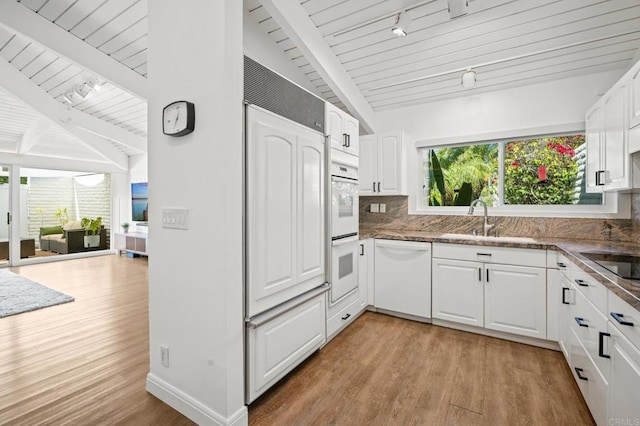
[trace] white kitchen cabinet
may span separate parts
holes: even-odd
[[[369,304],[374,305],[370,301],[372,295],[369,291],[370,284],[372,287],[373,275],[371,271],[373,267],[373,239],[360,240],[359,249],[360,247],[359,268],[359,283],[358,288],[360,304],[360,309],[362,310],[366,309]]]
[[[398,241],[375,239],[375,264],[374,268],[375,292],[375,308],[425,318],[429,318],[431,314],[431,244],[422,242]]]
[[[360,158],[359,181],[360,185],[359,192],[360,196],[375,195],[407,195],[406,144],[406,135],[402,132],[391,132],[364,136],[360,137]]]
[[[359,121],[335,106],[327,102],[326,104],[326,126],[331,143],[332,148],[357,156],[359,155]]]
[[[632,153],[640,151],[640,61],[635,64],[629,72],[629,132],[628,136],[629,142],[629,152]]]
[[[325,308],[326,294],[320,294],[298,305],[295,299],[280,306],[279,312],[264,318],[260,316],[255,317],[247,328],[247,366],[250,371],[246,398],[249,402],[254,400],[317,349],[325,343]]]
[[[482,268],[482,263],[449,259],[443,259],[433,258],[432,263],[433,272],[432,279],[432,317],[479,327],[484,327],[484,310]]]
[[[257,108],[250,108],[248,112],[250,125],[247,137],[247,168],[250,172],[247,178],[247,192],[252,195],[247,198],[247,248],[248,310],[247,315],[251,317],[322,284],[325,280],[324,158],[324,138],[321,134],[271,113]]]
[[[591,108],[587,112],[585,117],[586,125],[587,160],[585,173],[587,178],[586,188],[587,192],[598,192],[616,190],[629,189],[633,187],[632,165],[629,147],[628,106],[629,88],[628,79],[624,78],[619,81]]]
[[[575,304],[576,292],[568,279],[562,274],[559,286],[560,293],[556,293],[556,297],[560,299],[557,305],[558,313],[557,315],[558,321],[557,325],[558,329],[557,333],[559,346],[568,362],[570,358],[569,331],[570,332],[569,320],[571,312],[571,306]]]
[[[609,388],[608,383],[596,366],[581,343],[572,328],[569,332],[570,357],[568,361],[574,377],[596,423],[600,426],[605,426],[612,423],[608,423],[608,396]]]
[[[433,318],[531,337],[545,339],[547,334],[546,317],[546,269],[537,266],[546,264],[546,254],[544,250],[519,249],[449,244],[433,244]],[[509,265],[495,262],[509,262]]]
[[[546,339],[546,270],[541,268],[494,264],[485,264],[484,307],[485,311],[484,328],[542,339]]]
[[[608,353],[611,357],[611,375],[609,385],[609,418],[614,419],[624,424],[636,424],[640,418],[640,399],[638,393],[640,389],[640,349],[626,338],[622,334],[613,324],[609,323],[610,340]],[[611,422],[608,424],[616,424]]]

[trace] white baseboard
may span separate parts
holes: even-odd
[[[149,373],[146,382],[146,390],[151,394],[178,411],[199,425],[232,426],[243,426],[248,424],[248,414],[247,407],[243,406],[228,418],[226,418],[163,380]]]

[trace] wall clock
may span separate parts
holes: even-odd
[[[176,101],[163,108],[163,133],[167,135],[176,137],[186,135],[190,133],[194,130],[195,122],[195,108],[193,103],[186,101]]]

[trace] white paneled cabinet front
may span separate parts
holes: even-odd
[[[407,195],[406,158],[406,135],[402,132],[390,132],[364,136],[360,137],[360,159],[359,180],[360,186],[359,195]]]
[[[437,243],[433,245],[433,318],[504,332],[542,339],[546,339],[547,332],[546,317],[546,269],[542,266],[546,265],[546,254],[544,250],[518,249]]]
[[[585,117],[586,125],[587,160],[585,173],[587,177],[586,186],[587,192],[598,192],[631,188],[633,185],[628,135],[629,134],[628,117],[629,80],[624,78],[618,82],[591,108],[587,112]]]
[[[323,184],[324,136],[273,114],[251,106],[247,110],[249,127],[247,131],[247,226],[248,316],[251,317],[322,284],[325,279],[324,243],[325,243]]]
[[[331,147],[350,154],[359,156],[359,121],[332,104],[327,102],[326,104],[326,120],[329,137],[331,141]]]
[[[272,319],[248,328],[247,345],[252,346],[247,348],[248,366],[250,370],[247,397],[250,402],[254,400],[309,355],[320,347],[325,341],[325,294],[321,294],[293,308]]]
[[[546,270],[541,268],[493,264],[486,264],[485,269],[484,303],[485,311],[485,317],[484,324],[485,328],[542,339],[546,339]]]
[[[376,308],[425,318],[431,318],[431,244],[422,242],[396,241],[380,239],[375,239],[375,264],[374,268],[375,292],[374,298]]]
[[[481,263],[459,260],[434,258],[432,262],[433,271],[432,288],[432,317],[436,318],[480,327],[484,325],[483,279],[482,274],[483,265]]]
[[[611,323],[609,323],[610,342],[608,355],[611,357],[611,374],[609,386],[609,417],[625,423],[617,423],[620,424],[633,424],[640,422],[640,401],[638,393],[640,389],[640,349],[634,345]]]

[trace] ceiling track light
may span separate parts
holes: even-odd
[[[98,80],[93,78],[76,85],[66,91],[62,96],[62,101],[72,105],[84,99],[88,96],[94,91],[99,91],[101,86]]]
[[[476,83],[477,79],[476,78],[476,72],[470,68],[469,68],[462,74],[461,79],[461,83],[464,89],[470,89],[474,87]]]
[[[391,30],[393,34],[399,37],[405,37],[408,33],[408,29],[412,21],[411,17],[405,11],[401,11],[397,16],[396,22]]]

